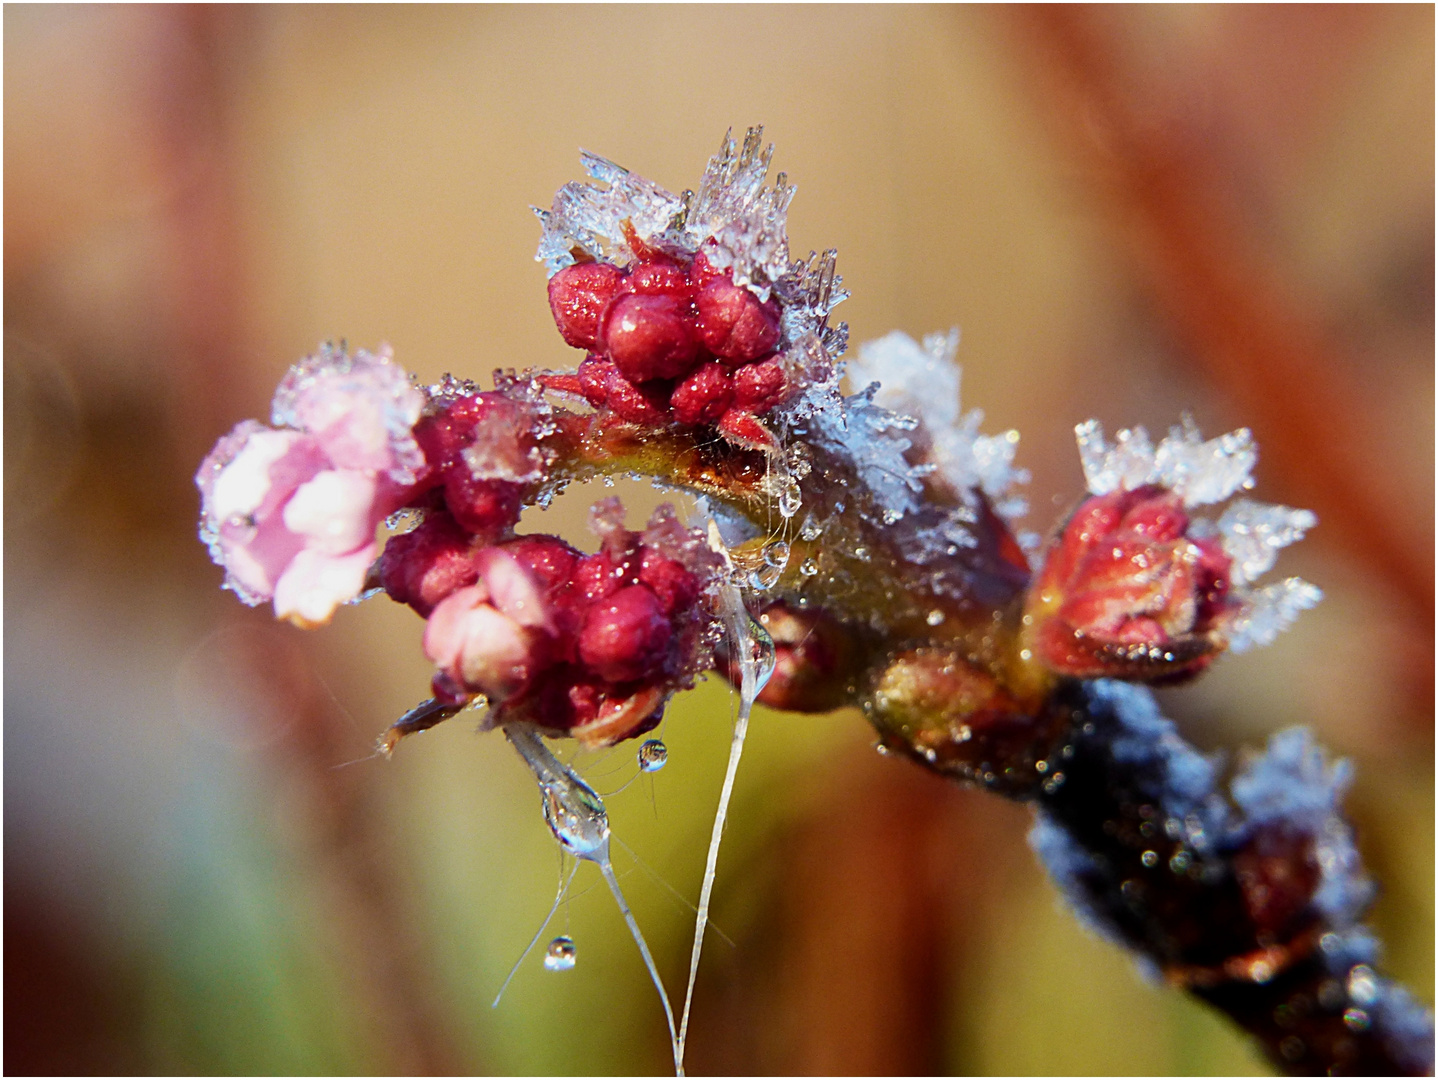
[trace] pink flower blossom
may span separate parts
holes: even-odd
[[[478,554],[479,578],[474,584],[455,591],[435,607],[428,620],[424,637],[424,652],[448,680],[500,702],[521,692],[547,660],[546,637],[551,624],[545,599],[533,575],[507,552],[493,547]]]
[[[277,616],[307,627],[327,622],[336,607],[359,596],[378,550],[374,532],[381,521],[404,502],[406,489],[425,460],[411,434],[425,400],[384,348],[378,355],[327,347],[291,368],[274,396],[272,428],[245,420],[215,446],[195,477],[202,495],[201,533],[215,562],[226,570],[226,585],[251,606],[272,599]]]

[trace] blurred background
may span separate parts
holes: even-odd
[[[1384,888],[1373,913],[1393,973],[1433,1000],[1434,13],[1430,6],[998,9],[923,7],[6,7],[4,11],[4,867],[5,1071],[12,1073],[660,1073],[670,1068],[662,1011],[617,913],[587,866],[554,927],[578,941],[578,967],[552,975],[530,956],[498,1010],[488,1003],[553,900],[558,863],[529,775],[497,734],[477,736],[467,715],[403,744],[391,762],[368,757],[377,734],[427,692],[418,618],[381,599],[342,610],[327,630],[305,634],[235,601],[195,537],[194,469],[215,439],[243,417],[262,417],[284,368],[326,338],[390,345],[421,378],[575,362],[551,326],[533,216],[591,148],[677,191],[693,184],[727,128],[762,122],[798,192],[789,221],[794,251],[837,246],[853,340],[962,326],[965,404],[1022,433],[1019,462],[1032,470],[1030,528],[1048,530],[1083,487],[1071,428],[1086,417],[1163,432],[1187,408],[1209,435],[1248,424],[1261,444],[1260,498],[1317,509],[1321,526],[1281,566],[1322,585],[1329,598],[1268,650],[1232,659],[1164,703],[1192,741],[1235,751],[1300,722],[1358,766],[1349,803],[1363,854]],[[1063,911],[1023,841],[1030,812],[878,756],[860,716],[798,717],[760,712],[739,777],[715,899],[693,1020],[690,1061],[694,1073],[1262,1073],[1266,1064],[1220,1019],[1173,991],[1150,984]],[[729,734],[730,696],[711,682],[673,704],[663,728],[670,765],[638,780],[631,746],[578,760],[612,809],[620,874],[673,995],[683,991],[697,888]],[[581,517],[594,492],[576,492],[524,524],[587,544]],[[626,489],[633,524],[657,499]]]

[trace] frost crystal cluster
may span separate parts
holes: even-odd
[[[245,420],[201,464],[201,536],[236,594],[304,627],[325,623],[342,604],[382,592],[420,617],[433,694],[385,732],[382,751],[472,705],[513,744],[540,787],[546,818],[564,853],[599,866],[663,999],[679,1071],[728,798],[753,703],[812,714],[857,705],[887,750],[946,777],[1036,804],[1035,849],[1090,924],[1135,951],[1143,965],[1227,1011],[1290,1067],[1344,1072],[1432,1066],[1431,1017],[1374,972],[1371,938],[1358,922],[1372,892],[1337,804],[1348,777],[1301,732],[1283,732],[1225,788],[1223,761],[1190,748],[1143,687],[1194,678],[1224,653],[1267,643],[1321,594],[1299,578],[1257,583],[1316,521],[1311,513],[1247,499],[1257,450],[1247,429],[1206,441],[1187,420],[1155,446],[1141,427],[1121,431],[1110,446],[1096,420],[1077,429],[1088,494],[1044,546],[1018,540],[1017,433],[980,434],[981,412],[960,410],[957,330],[916,341],[899,331],[863,345],[842,379],[848,328],[829,319],[844,292],[832,250],[791,259],[786,216],[794,191],[756,129],[724,141],[694,190],[677,195],[595,154],[581,156],[589,179],[565,184],[540,216],[546,299],[570,365],[496,373],[492,390],[454,376],[420,387],[389,356],[326,345],[291,369],[276,394],[271,427]],[[551,737],[608,747],[653,730],[673,696],[710,670],[734,682],[742,699],[702,887],[688,994],[677,1022],[653,959],[612,873],[603,800],[547,747]],[[634,475],[696,498],[697,517],[662,506],[643,528],[630,529],[618,499],[593,506],[591,549],[518,528],[525,508],[545,505],[569,484]],[[573,967],[576,944],[564,935],[551,942],[549,969]],[[668,752],[649,738],[633,768],[655,772]],[[1215,521],[1194,511],[1226,503]]]

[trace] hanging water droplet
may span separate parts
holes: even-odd
[[[576,945],[570,936],[562,935],[555,938],[549,943],[544,960],[544,967],[550,971],[566,971],[572,969],[576,963]]]
[[[526,726],[511,725],[506,728],[506,735],[534,774],[539,784],[545,820],[557,840],[570,854],[593,861],[607,860],[610,829],[606,808],[598,794],[569,768],[556,759],[535,730]]]
[[[642,771],[649,772],[656,772],[663,768],[667,761],[667,748],[663,742],[657,739],[651,739],[645,741],[640,747],[638,753],[638,764]]]
[[[817,520],[811,511],[805,518],[800,528],[800,538],[806,541],[813,541],[819,538],[823,531],[823,527]]]
[[[778,498],[778,509],[781,516],[786,519],[792,518],[802,506],[802,495],[797,481],[792,477],[788,477],[784,482]]]
[[[854,558],[862,562],[867,562],[871,559],[867,547],[861,545],[854,548],[853,553]]]
[[[819,564],[812,558],[807,558],[800,566],[800,572],[803,576],[810,577],[817,575],[819,572]]]
[[[767,684],[775,669],[776,663],[776,648],[772,638],[766,628],[754,619],[749,618],[749,632],[752,639],[750,646],[755,666],[755,687],[754,694],[756,698]]]
[[[790,546],[786,541],[776,540],[766,545],[763,552],[764,559],[766,564],[782,568],[787,566],[790,553]]]
[[[892,525],[898,522],[903,516],[903,511],[895,508],[886,508],[882,513],[882,520],[885,525]]]
[[[777,583],[782,572],[782,568],[766,565],[750,573],[748,580],[750,585],[757,590],[766,591],[772,588]]]
[[[945,615],[940,609],[933,609],[928,614],[926,618],[927,624],[931,627],[936,627],[942,624],[945,620]]]

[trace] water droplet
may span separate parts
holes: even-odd
[[[933,609],[928,614],[926,618],[927,624],[931,627],[936,627],[942,624],[945,620],[945,615],[940,609]]]
[[[748,579],[750,585],[757,590],[766,591],[773,588],[778,581],[782,573],[782,568],[766,565],[750,573]]]
[[[1062,786],[1066,778],[1063,772],[1059,771],[1054,773],[1043,783],[1043,790],[1048,794],[1053,794]]]
[[[638,764],[642,771],[649,772],[656,772],[663,768],[667,761],[667,748],[663,742],[657,739],[651,739],[645,741],[640,747],[638,753]]]
[[[605,487],[615,487],[615,482],[612,476],[604,476],[602,482]]]
[[[1049,768],[1049,764],[1045,759],[1040,759],[1035,762],[1034,767],[1036,771],[1041,775],[1046,773]]]
[[[810,577],[818,575],[820,567],[814,558],[807,558],[800,566],[800,572],[803,576]]]
[[[546,823],[563,848],[575,856],[596,861],[607,860],[610,829],[606,808],[597,793],[568,767],[555,758],[539,734],[531,728],[511,725],[505,729],[507,736],[530,768],[539,784]]]
[[[790,546],[787,542],[780,540],[770,542],[765,546],[763,554],[766,564],[782,568],[787,566],[790,554]]]
[[[1156,865],[1159,857],[1156,851],[1150,850],[1145,850],[1141,856],[1141,861],[1145,867],[1152,867]]]
[[[882,520],[885,525],[892,525],[898,522],[903,516],[903,511],[895,508],[887,508],[881,513]]]
[[[816,519],[811,511],[805,518],[800,528],[800,538],[811,542],[819,538],[823,531],[823,527]]]
[[[854,558],[862,562],[867,562],[871,559],[868,549],[864,546],[860,545],[855,547],[853,551]]]
[[[802,497],[799,485],[793,477],[789,477],[785,481],[779,495],[778,502],[778,509],[781,516],[786,519],[792,518],[802,506]]]
[[[1187,871],[1190,861],[1190,857],[1187,852],[1179,851],[1172,856],[1169,861],[1169,867],[1176,874],[1181,874]]]
[[[409,531],[418,525],[423,518],[422,512],[411,508],[403,508],[390,515],[385,521],[385,527],[393,531]]]
[[[968,742],[972,737],[972,730],[969,725],[961,725],[957,733],[957,741],[962,742]]]
[[[752,640],[750,646],[755,665],[755,698],[761,692],[773,675],[777,661],[775,645],[767,629],[751,618],[749,622],[749,630]]]
[[[574,942],[570,937],[562,935],[555,938],[549,943],[544,960],[544,967],[550,971],[566,971],[572,969],[576,963],[576,947]]]

